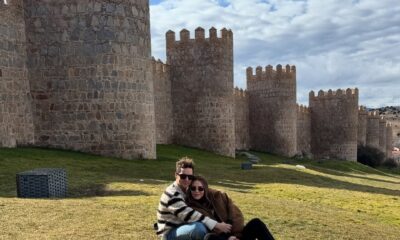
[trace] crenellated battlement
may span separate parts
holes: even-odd
[[[23,0],[0,0],[0,9],[8,9],[12,8],[15,9],[19,9],[21,12],[23,9]]]
[[[337,89],[336,91],[332,91],[330,88],[328,91],[319,90],[318,95],[316,96],[314,91],[310,91],[309,95],[309,99],[312,100],[316,101],[317,100],[335,98],[342,98],[344,97],[349,98],[353,98],[358,99],[359,92],[357,87],[353,89],[347,88],[346,90],[342,89]]]
[[[9,6],[9,1],[11,0],[0,0],[0,8],[3,7]]]
[[[380,124],[385,124],[385,126],[387,122],[386,119],[382,116],[380,116],[379,120]]]
[[[159,59],[157,61],[153,56],[152,58],[152,68],[154,73],[165,73],[169,72],[169,65],[164,63]]]
[[[186,29],[182,29],[179,34],[180,39],[177,41],[175,32],[171,30],[167,31],[166,36],[166,41],[167,49],[172,48],[181,44],[189,43],[190,42],[194,43],[199,42],[222,43],[233,43],[233,34],[231,30],[224,28],[220,30],[220,36],[218,38],[217,29],[213,27],[209,29],[209,36],[210,37],[206,38],[204,29],[200,27],[195,29],[195,34],[194,38],[190,38],[190,32]]]
[[[372,112],[368,112],[368,118],[373,119],[380,119],[380,117],[377,111],[370,111]]]
[[[301,105],[297,104],[297,113],[304,113],[309,114],[310,112],[310,108],[304,105],[300,104]]]
[[[248,90],[244,90],[241,88],[235,87],[234,90],[234,96],[239,97],[243,97],[243,98],[248,96],[247,91]]]
[[[366,115],[368,114],[368,112],[365,106],[359,106],[358,110],[359,114]]]
[[[13,15],[8,16],[12,19],[16,17],[19,18],[22,18],[18,20],[22,20],[23,10],[23,1],[21,0],[0,0],[0,11],[4,12],[1,14],[3,15],[8,11]]]
[[[296,68],[293,64],[291,67],[288,63],[284,69],[281,64],[278,64],[275,69],[270,65],[266,66],[264,69],[260,66],[256,67],[255,70],[255,74],[252,67],[247,67],[246,72],[247,82],[254,81],[266,81],[276,79],[291,79],[295,80],[296,78]]]

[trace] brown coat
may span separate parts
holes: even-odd
[[[195,201],[193,202],[188,202],[189,206],[203,214],[215,220],[221,221],[223,222],[232,224],[232,230],[231,234],[235,236],[240,238],[244,225],[244,218],[242,213],[238,207],[233,203],[226,193],[213,189],[209,189],[209,198],[212,205],[211,207],[207,207]],[[219,219],[215,218],[216,215]]]

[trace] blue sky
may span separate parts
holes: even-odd
[[[198,26],[208,29],[213,26],[220,30],[224,27],[232,29],[234,36],[234,80],[237,87],[246,88],[245,71],[246,67],[286,64],[296,65],[297,73],[297,98],[299,103],[308,105],[308,92],[313,91],[343,88],[360,88],[360,105],[375,107],[390,105],[400,105],[400,5],[398,0],[270,0],[150,0],[152,43],[152,55],[165,61],[165,32],[170,29],[178,33],[184,27],[193,33]]]

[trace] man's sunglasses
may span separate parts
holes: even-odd
[[[180,178],[181,179],[186,179],[186,178],[190,180],[193,180],[194,178],[194,176],[193,175],[181,174],[177,174]]]
[[[191,185],[190,190],[194,192],[197,190],[200,192],[204,191],[204,187],[198,186],[200,187],[192,186]]]

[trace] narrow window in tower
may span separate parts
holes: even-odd
[[[0,77],[2,77],[2,69],[0,69]]]

